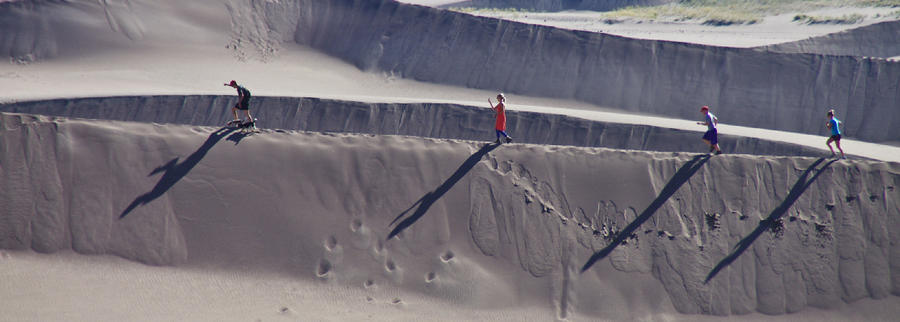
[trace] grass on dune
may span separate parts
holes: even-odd
[[[751,24],[759,22],[767,15],[795,12],[802,12],[824,8],[848,6],[859,7],[900,7],[900,0],[683,0],[676,3],[658,6],[642,7],[629,7],[609,12],[605,15],[610,19],[675,20],[700,20],[707,24],[723,25],[734,24]],[[807,16],[794,20],[804,23],[857,23],[866,17],[856,14],[837,17],[823,17]]]
[[[847,7],[900,7],[900,0],[681,0],[674,3],[656,6],[639,7],[639,6],[628,7],[604,13],[604,18],[612,21],[630,19],[657,21],[682,21],[693,20],[713,25],[750,24],[761,22],[764,17],[769,15],[800,12],[794,21],[798,23],[817,24],[831,23],[836,24],[851,24],[860,22],[867,17],[858,14],[854,14],[834,17],[826,16],[811,16],[802,13],[824,8]],[[450,10],[476,14],[499,15],[512,15],[514,20],[521,14],[535,13],[526,9],[504,8],[476,8],[458,7]]]

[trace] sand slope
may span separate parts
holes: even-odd
[[[8,211],[0,223],[0,248],[55,252],[68,249],[84,254],[112,254],[151,264],[286,273],[300,278],[352,285],[372,283],[433,296],[469,308],[542,305],[558,317],[635,318],[656,312],[727,314],[799,312],[808,306],[833,308],[865,298],[883,298],[897,292],[896,248],[900,171],[896,163],[775,157],[723,156],[711,158],[681,154],[528,145],[486,146],[473,142],[405,137],[274,132],[245,136],[217,128],[60,119],[3,113],[1,197]]]

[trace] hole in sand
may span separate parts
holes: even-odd
[[[397,267],[394,261],[392,260],[387,260],[385,264],[385,267],[387,271],[391,272],[395,270],[396,270]]]
[[[350,229],[352,232],[356,232],[360,230],[361,229],[363,224],[361,220],[359,219],[355,219],[351,221]]]
[[[449,262],[451,260],[455,257],[454,253],[452,251],[448,251],[446,252],[440,256],[441,260],[445,262]]]
[[[319,263],[316,273],[318,277],[324,277],[330,272],[332,268],[332,264],[326,259],[322,259]]]
[[[325,248],[329,251],[330,251],[334,250],[338,243],[337,238],[333,235],[332,234],[325,242]]]
[[[384,246],[383,241],[379,239],[374,246],[374,250],[377,255],[383,251],[384,251]]]
[[[426,282],[429,283],[433,282],[436,278],[436,273],[434,272],[430,272],[426,274],[425,279]]]
[[[371,280],[366,280],[364,283],[364,287],[366,288],[370,288],[376,285],[374,281],[370,279]]]

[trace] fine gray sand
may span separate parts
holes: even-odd
[[[895,51],[891,45],[873,45],[869,39],[883,39],[891,21],[877,22],[836,34],[798,27],[783,45],[751,39],[753,48],[724,48],[739,35],[686,29],[684,38],[646,40],[518,23],[387,1],[347,0],[60,1],[0,0],[0,53],[10,61],[0,63],[0,296],[0,321],[293,321],[423,320],[582,321],[609,320],[691,321],[748,320],[799,321],[894,320],[900,309],[900,148],[883,144],[900,141],[897,125],[898,63],[883,59]],[[221,83],[233,79],[253,90],[252,108],[262,130],[252,134],[222,127],[237,96]],[[720,120],[724,155],[707,156],[701,137],[699,105],[710,105]],[[493,145],[493,117],[485,102],[501,90],[509,96],[508,127],[514,144]],[[847,160],[828,158],[824,112],[832,106],[845,124]],[[447,5],[447,1],[410,1],[431,6]]]

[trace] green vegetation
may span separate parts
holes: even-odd
[[[658,6],[644,7],[629,7],[606,13],[607,19],[630,19],[679,21],[686,20],[699,20],[706,24],[724,25],[735,24],[751,24],[759,22],[768,15],[810,11],[824,8],[845,6],[862,7],[900,7],[900,0],[682,0],[676,3]],[[866,17],[855,14],[838,17],[821,17],[805,16],[794,21],[801,20],[806,23],[857,23]]]
[[[682,0],[670,4],[643,7],[635,6],[602,13],[602,19],[610,23],[633,19],[647,21],[698,21],[704,24],[715,25],[750,24],[761,22],[765,16],[793,13],[804,13],[826,8],[849,7],[900,7],[900,0]],[[840,16],[813,16],[806,14],[799,14],[794,17],[796,23],[817,24],[852,24],[861,22],[867,17],[860,14],[851,14]],[[511,8],[482,8],[458,7],[451,10],[473,14],[492,16],[503,16],[514,20],[522,16],[538,12],[532,10]],[[900,9],[891,13],[891,17],[900,18]]]
[[[463,7],[449,7],[448,10],[465,13],[478,15],[497,16],[508,16],[509,18],[514,20],[519,18],[519,14],[535,13],[536,11],[528,9],[510,8],[485,8]]]
[[[610,12],[605,15],[607,19],[619,19],[664,20],[678,21],[689,20],[700,20],[708,24],[722,25],[737,24],[752,24],[761,21],[763,16],[758,14],[739,5],[723,7],[719,5],[713,6],[688,6],[681,4],[671,4],[651,7],[630,7]]]
[[[858,14],[844,15],[839,17],[825,16],[811,16],[803,14],[799,14],[794,17],[793,21],[802,23],[813,24],[852,24],[860,22],[865,18],[863,15]]]

